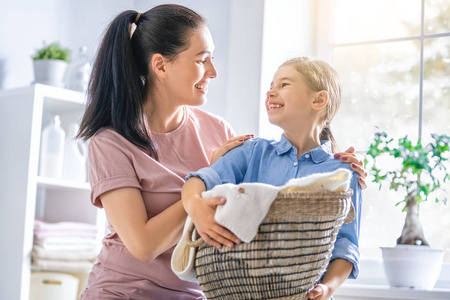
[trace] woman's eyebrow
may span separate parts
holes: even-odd
[[[200,51],[200,52],[196,54],[196,56],[206,54],[212,55],[212,52],[208,50],[202,50],[204,51]]]

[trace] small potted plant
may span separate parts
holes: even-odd
[[[402,193],[404,198],[397,203],[397,205],[403,204],[406,217],[401,235],[397,240],[397,247],[381,247],[383,256],[385,273],[391,286],[411,287],[429,289],[433,288],[438,278],[442,264],[444,250],[431,248],[424,235],[419,218],[419,206],[421,202],[433,200],[437,202],[441,200],[445,203],[447,198],[439,199],[436,192],[443,189],[443,183],[450,179],[450,176],[443,162],[448,161],[450,136],[432,134],[432,142],[423,147],[420,140],[415,145],[406,137],[397,140],[390,138],[386,132],[377,132],[367,152],[365,163],[369,167],[374,182],[379,183],[381,189],[384,183],[388,183],[389,189]]]
[[[65,75],[68,64],[70,60],[70,50],[67,48],[63,48],[59,43],[55,42],[48,45],[47,46],[44,41],[44,46],[36,51],[36,53],[33,57],[33,62],[35,79],[35,83],[39,83],[61,87],[64,87],[64,83]]]

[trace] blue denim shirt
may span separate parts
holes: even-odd
[[[290,179],[303,177],[316,173],[330,172],[340,168],[346,168],[353,172],[350,188],[354,190],[352,200],[355,210],[355,221],[343,225],[338,234],[331,260],[338,258],[343,258],[353,263],[353,270],[348,278],[357,278],[359,271],[359,252],[358,241],[360,230],[360,224],[362,193],[357,180],[359,175],[351,169],[349,164],[333,158],[330,141],[324,141],[322,145],[304,154],[297,160],[297,150],[283,134],[280,141],[267,140],[258,138],[245,141],[241,146],[231,150],[213,165],[189,174],[186,179],[193,176],[200,177],[204,182],[208,190],[219,184],[229,183],[238,184],[244,182],[259,182],[278,186],[286,184]]]

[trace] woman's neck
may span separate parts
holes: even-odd
[[[183,120],[184,112],[184,106],[171,106],[168,102],[160,101],[147,101],[147,104],[145,106],[145,113],[147,125],[150,131],[156,133],[167,133],[172,131],[178,128],[181,124]]]

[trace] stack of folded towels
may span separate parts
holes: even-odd
[[[91,224],[78,222],[69,222],[49,223],[39,220],[35,220],[34,231],[34,243],[32,253],[32,265],[42,270],[48,270],[70,272],[88,272],[94,263],[97,255],[96,242],[97,231],[96,226]]]

